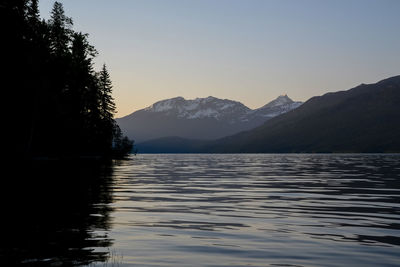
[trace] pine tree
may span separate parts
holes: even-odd
[[[114,157],[121,158],[132,152],[133,146],[133,142],[123,135],[121,130],[114,120],[114,116],[116,108],[112,94],[112,84],[109,73],[105,64],[103,64],[102,68],[98,75],[99,84],[100,90],[100,108],[103,128],[105,135],[103,138],[105,140],[109,140],[112,145]]]
[[[63,93],[64,110],[66,120],[64,132],[68,132],[69,144],[69,148],[71,148],[77,153],[89,153],[95,145],[92,145],[92,139],[96,139],[96,121],[98,116],[98,106],[97,89],[95,81],[95,73],[93,69],[93,59],[96,54],[94,47],[90,45],[87,39],[87,34],[78,33],[74,32],[72,38],[70,51],[69,68],[66,87]]]
[[[30,2],[28,6],[27,7],[27,14],[28,22],[32,23],[36,23],[40,21],[40,17],[38,4],[38,0],[30,0]]]
[[[100,95],[100,105],[101,115],[104,120],[112,122],[115,112],[116,109],[113,97],[112,96],[112,84],[109,73],[107,69],[106,64],[103,64],[102,68],[98,75],[99,79]]]
[[[102,68],[96,77],[98,77],[99,99],[100,123],[102,130],[103,139],[108,143],[103,144],[112,149],[115,130],[116,125],[114,120],[114,116],[116,108],[115,105],[114,100],[112,96],[112,90],[113,88],[111,79],[109,73],[105,64],[103,64]]]
[[[80,33],[73,33],[72,36],[70,71],[70,75],[68,78],[68,95],[73,99],[69,99],[75,102],[76,106],[74,111],[75,113],[84,115],[94,110],[98,105],[97,93],[98,89],[95,85],[95,73],[93,67],[93,59],[97,53],[93,46],[90,45],[87,39],[88,35]]]
[[[48,23],[51,31],[51,49],[57,56],[61,56],[67,54],[68,50],[68,46],[71,40],[73,22],[72,19],[66,16],[64,10],[63,6],[60,2],[55,2],[52,9],[51,13],[51,17]]]

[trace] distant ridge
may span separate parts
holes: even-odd
[[[225,153],[241,152],[262,153],[315,152],[400,152],[400,74],[373,84],[362,84],[350,90],[331,93],[311,98],[298,108],[287,113],[271,119],[261,126],[252,130],[217,140],[207,146],[203,151]]]
[[[205,98],[199,98],[187,100],[182,97],[178,97],[159,101],[148,107],[137,111],[127,116],[117,119],[117,123],[125,134],[137,143],[141,143],[152,139],[156,139],[174,136],[179,138],[203,140],[211,140],[231,135],[246,130],[252,129],[263,124],[267,120],[301,106],[302,102],[295,102],[286,95],[279,97],[262,107],[257,109],[252,110],[239,102],[226,99],[221,99],[210,96]]]

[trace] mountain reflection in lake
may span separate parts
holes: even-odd
[[[1,252],[28,264],[63,261],[78,265],[86,264],[102,266],[112,250],[122,259],[114,266],[398,266],[400,261],[400,155],[242,155],[139,155],[99,172],[77,171],[81,177],[97,177],[94,184],[92,178],[79,184],[53,182],[53,186],[64,187],[61,195],[56,191],[27,194],[32,201],[19,205],[16,212],[21,223],[10,227],[11,239],[1,245]],[[20,196],[16,188],[16,195],[6,203],[12,207]],[[64,170],[63,179],[73,171]]]

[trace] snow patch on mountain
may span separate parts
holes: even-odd
[[[207,108],[207,109],[195,111],[197,112],[193,114],[190,114],[185,118],[190,119],[194,119],[208,117],[213,117],[217,118],[219,114],[218,115],[218,111],[210,108]]]
[[[159,101],[143,110],[150,112],[161,113],[183,119],[192,119],[213,118],[217,120],[227,119],[231,123],[238,121],[246,122],[255,117],[271,118],[287,112],[300,106],[303,102],[295,102],[286,95],[282,95],[260,108],[252,110],[239,102],[226,99],[219,99],[211,96],[204,98],[198,98],[191,100],[187,100],[182,97],[178,97],[165,100]]]

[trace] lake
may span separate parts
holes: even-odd
[[[304,154],[237,154],[227,155],[205,154],[194,155],[180,154],[143,154],[106,166],[86,163],[31,167],[24,173],[26,186],[17,181],[10,188],[6,206],[10,208],[4,227],[6,234],[0,247],[2,262],[32,266],[86,265],[91,266],[400,266],[400,155]],[[33,175],[40,176],[40,181],[26,178]]]

